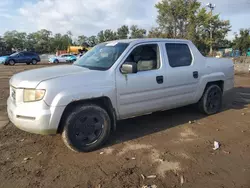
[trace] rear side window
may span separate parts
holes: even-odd
[[[37,55],[31,52],[23,52],[25,56],[32,56]]]
[[[165,44],[168,57],[169,63],[171,67],[176,67],[187,66],[191,65],[192,61],[192,56],[189,48],[187,44],[186,44],[169,43]]]

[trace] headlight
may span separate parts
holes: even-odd
[[[24,102],[32,102],[42,100],[45,94],[45,90],[28,89],[24,89],[23,98]]]

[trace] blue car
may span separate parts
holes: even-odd
[[[3,64],[6,65],[14,65],[18,63],[26,63],[27,65],[32,64],[34,65],[38,63],[39,61],[40,63],[40,59],[39,55],[33,52],[29,52],[25,51],[23,52],[17,52],[5,58],[4,57]]]
[[[0,59],[0,64],[4,64],[6,59],[10,56],[1,56]]]

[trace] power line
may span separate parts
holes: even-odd
[[[243,5],[249,6],[250,4],[250,2],[247,2],[243,3],[232,3],[224,4],[226,3],[219,4],[221,3],[217,4],[218,7],[225,6],[225,7],[232,6],[245,6]],[[207,3],[206,6],[208,5]]]
[[[250,5],[250,2],[247,2],[243,3],[234,3],[222,4],[218,4],[218,6],[237,6]]]

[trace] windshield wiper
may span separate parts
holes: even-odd
[[[95,70],[104,71],[108,70],[108,68],[100,67],[87,66],[85,65],[74,64],[74,65],[86,68],[90,70]]]
[[[90,69],[89,67],[82,65],[76,64],[72,64],[75,66],[77,66],[85,68]]]

